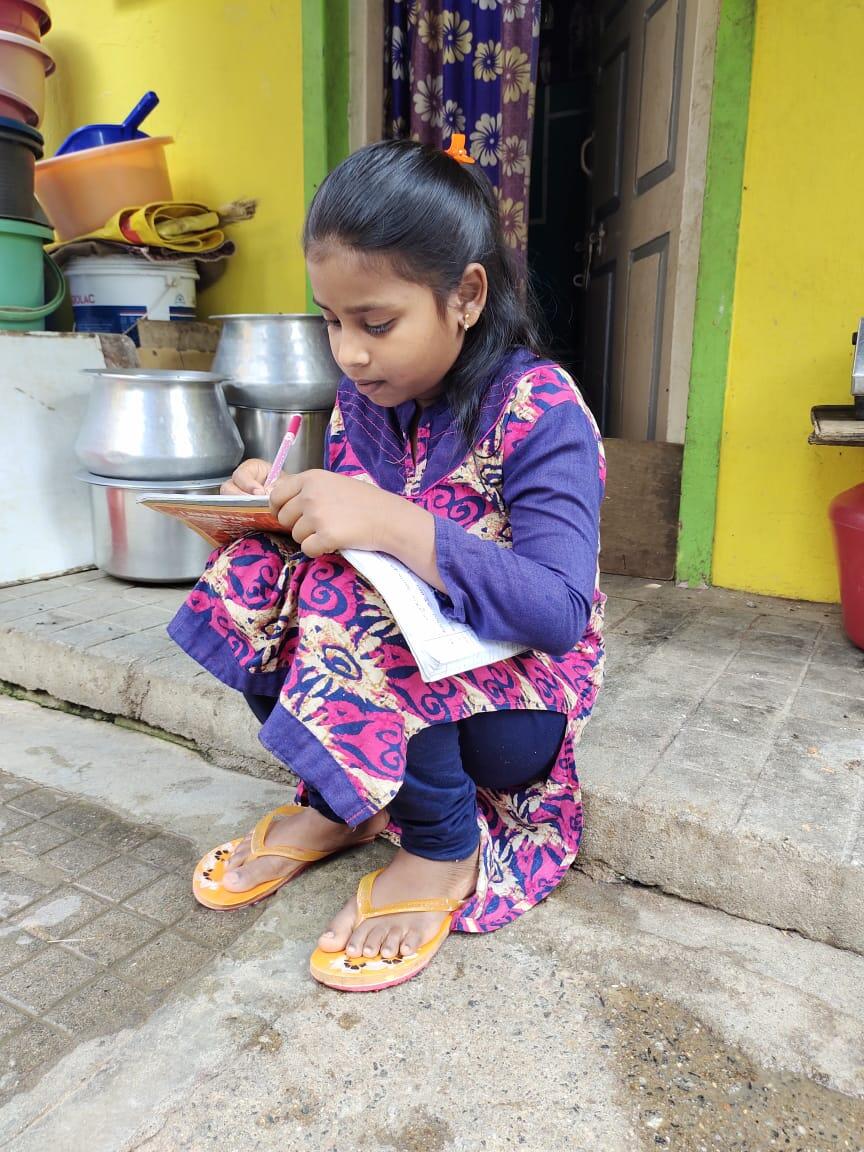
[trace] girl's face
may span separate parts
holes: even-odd
[[[472,265],[481,290],[472,281],[463,292],[464,281],[448,304],[443,318],[431,289],[398,276],[385,258],[376,262],[348,247],[333,244],[314,251],[306,260],[314,299],[326,319],[332,353],[343,373],[375,404],[390,408],[410,399],[425,407],[442,392],[442,381],[455,362],[464,340],[463,322],[467,313],[470,323],[475,322],[485,301],[485,272],[480,265]]]

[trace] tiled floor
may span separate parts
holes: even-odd
[[[605,783],[675,806],[709,806],[731,829],[785,833],[845,861],[864,860],[864,655],[845,639],[837,607],[771,599],[714,589],[696,591],[608,576],[603,583],[609,597],[608,678],[583,744],[586,785]]]
[[[190,843],[155,826],[122,821],[107,809],[0,771],[0,1103],[20,1089],[28,1078],[85,1039],[143,1020],[180,983],[242,933],[261,911],[253,908],[224,918],[214,917],[194,902],[189,879],[194,856]]]

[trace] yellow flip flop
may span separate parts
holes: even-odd
[[[206,907],[215,910],[234,910],[251,906],[264,899],[298,876],[312,864],[345,850],[326,851],[304,850],[290,847],[265,844],[266,836],[274,817],[295,815],[303,810],[301,805],[289,804],[275,809],[265,815],[254,827],[248,860],[269,856],[275,856],[298,862],[299,866],[287,876],[272,879],[242,892],[227,890],[221,883],[227,869],[228,861],[243,838],[239,838],[220,845],[210,851],[198,862],[193,875],[193,893],[197,901]],[[354,842],[349,848],[374,841],[374,836]]]
[[[418,974],[426,967],[450,933],[454,913],[465,903],[465,899],[432,898],[396,903],[376,908],[372,904],[372,892],[375,881],[384,869],[380,869],[364,876],[358,885],[357,900],[358,912],[355,927],[366,920],[390,915],[418,912],[441,912],[445,914],[436,935],[408,956],[381,957],[349,956],[344,952],[328,952],[317,947],[310,958],[310,973],[316,981],[336,990],[359,992],[377,991],[404,983]]]

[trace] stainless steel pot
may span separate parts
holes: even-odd
[[[237,406],[232,406],[231,411],[245,446],[244,458],[253,457],[272,461],[276,455],[286,430],[291,413],[271,411],[265,409]],[[299,435],[288,453],[283,470],[291,474],[323,466],[325,434],[330,415],[328,410],[302,412],[303,421]]]
[[[331,353],[326,328],[320,316],[305,314],[251,314],[212,316],[211,320],[221,320],[222,329],[212,370],[226,378],[225,395],[230,404],[280,411],[312,411],[332,408],[340,373]]]
[[[149,583],[193,583],[201,575],[212,547],[181,521],[136,503],[140,496],[178,492],[215,495],[226,477],[212,478],[186,483],[162,483],[113,480],[81,470],[75,478],[89,484],[94,545],[94,561],[98,568],[112,576],[131,581]]]
[[[184,481],[230,474],[242,456],[243,445],[227,406],[219,374],[187,371],[139,369],[135,370],[88,370],[93,380],[87,411],[74,448],[81,463],[93,474],[124,480]]]

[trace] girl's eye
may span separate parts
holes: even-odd
[[[391,329],[394,323],[392,320],[378,325],[365,325],[367,332],[374,336],[383,335]]]
[[[335,319],[328,319],[322,317],[324,323],[327,328],[339,327],[339,321]]]

